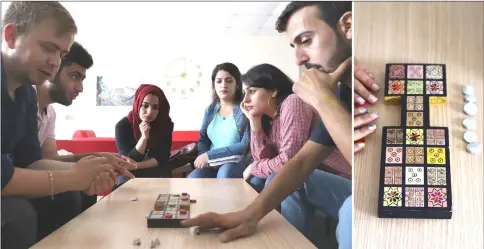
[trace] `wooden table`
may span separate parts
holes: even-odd
[[[387,106],[383,102],[383,90],[378,93],[379,102],[370,107],[370,111],[376,111],[380,114],[376,133],[368,138],[366,149],[355,157],[355,189],[354,193],[355,217],[355,225],[353,245],[357,248],[385,249],[458,248],[483,248],[483,156],[473,156],[467,153],[465,148],[466,144],[462,138],[464,130],[461,122],[466,116],[462,111],[463,104],[462,85],[469,84],[474,86],[478,100],[477,131],[481,144],[483,135],[483,83],[484,74],[483,3],[373,3],[355,2],[354,17],[355,28],[354,45],[356,58],[375,75],[378,82],[383,89],[385,63],[442,63],[447,65],[448,96],[446,105],[431,107],[431,126],[449,126],[450,136],[452,190],[453,196],[453,216],[451,220],[383,219],[377,218],[378,190],[379,184],[382,126],[400,125],[400,106]]]
[[[162,241],[162,245],[156,248],[185,248],[189,249],[200,248],[238,248],[242,249],[251,248],[261,249],[266,248],[297,248],[306,249],[315,247],[276,211],[269,213],[259,224],[258,231],[255,235],[224,244],[219,242],[216,233],[206,233],[196,236],[190,235],[190,229],[182,228],[177,229],[147,228],[147,221],[145,217],[152,209],[158,194],[163,193],[176,193],[187,192],[198,202],[191,206],[192,216],[211,211],[222,213],[237,211],[245,207],[258,195],[243,179],[145,179],[137,178],[128,182],[58,230],[35,245],[34,249],[49,248],[67,248],[71,249],[80,248],[98,249],[121,248],[149,248],[149,242],[157,237]],[[143,241],[140,247],[133,246],[132,242],[135,238],[139,238]],[[139,201],[129,201],[134,196],[138,197]]]

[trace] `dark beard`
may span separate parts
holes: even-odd
[[[66,91],[63,87],[60,80],[60,73],[58,73],[53,81],[50,85],[48,90],[49,94],[50,97],[53,102],[54,103],[58,103],[65,106],[69,106],[72,104],[72,100],[68,99],[66,95]]]

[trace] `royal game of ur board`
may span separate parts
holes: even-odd
[[[431,127],[429,121],[429,104],[445,104],[447,93],[445,65],[437,64],[387,64],[386,69],[385,100],[386,104],[399,104],[401,108],[401,126],[383,127],[382,136],[382,147],[378,213],[379,218],[425,218],[448,219],[452,218],[452,200],[449,150],[449,132],[447,127]]]
[[[190,204],[196,200],[190,200],[190,195],[186,193],[181,194],[160,194],[155,202],[154,206],[154,210],[150,213],[147,220],[147,224],[148,228],[180,228],[182,227],[180,222],[190,218]]]

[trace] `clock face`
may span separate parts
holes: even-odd
[[[168,63],[164,75],[165,88],[170,94],[178,96],[183,99],[187,99],[190,95],[195,93],[196,90],[200,87],[202,80],[203,75],[202,70],[201,64],[186,56],[182,56],[175,58],[171,59]]]

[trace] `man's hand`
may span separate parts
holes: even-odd
[[[96,178],[96,181],[91,184],[90,188],[86,191],[83,192],[87,194],[88,195],[100,194],[110,189],[112,189],[115,183],[112,179],[110,173],[111,172],[104,172]]]
[[[102,153],[97,153],[94,155],[101,157],[103,157],[107,159],[109,164],[111,164],[113,168],[118,174],[118,175],[131,177],[129,178],[134,179],[134,175],[128,170],[133,170],[137,169],[137,166],[129,162],[122,157],[122,156],[115,153],[101,152]]]
[[[240,237],[251,236],[256,230],[258,220],[255,220],[254,217],[245,211],[241,211],[237,212],[224,214],[210,213],[202,214],[194,218],[187,220],[181,222],[182,226],[187,227],[191,227],[198,226],[202,231],[204,230],[218,228],[227,229],[226,231],[222,232],[219,236],[220,241],[224,242],[228,242]]]
[[[333,73],[326,73],[320,70],[313,68],[303,73],[300,78],[293,86],[293,91],[304,101],[308,104],[314,107],[318,105],[318,103],[322,101],[322,98],[333,97],[329,99],[336,104],[338,104],[334,95],[334,92],[336,88],[338,83],[345,72],[351,65],[351,58],[347,58]]]
[[[368,113],[368,109],[365,107],[358,107],[360,108],[355,108],[354,113],[354,141],[359,140],[369,135],[374,132],[376,128],[376,124],[369,124],[378,119],[378,113]],[[361,142],[354,145],[354,153],[361,151],[365,147],[364,143]]]
[[[87,156],[78,161],[75,166],[71,169],[77,177],[78,175],[76,185],[78,190],[89,190],[93,182],[95,182],[102,173],[107,173],[116,180],[115,175],[110,164],[109,164],[107,159],[103,157]]]
[[[360,105],[364,104],[366,100],[367,102],[374,104],[377,100],[374,94],[380,89],[375,80],[373,74],[369,73],[367,69],[361,66],[355,57],[354,62],[355,69],[354,70],[354,102]]]
[[[194,166],[199,169],[200,169],[204,168],[207,164],[209,159],[207,153],[202,153],[204,154],[199,155],[194,162]]]
[[[243,177],[245,181],[249,181],[252,176],[252,172],[251,174],[252,168],[252,164],[248,165],[250,166],[247,166],[243,173]]]

